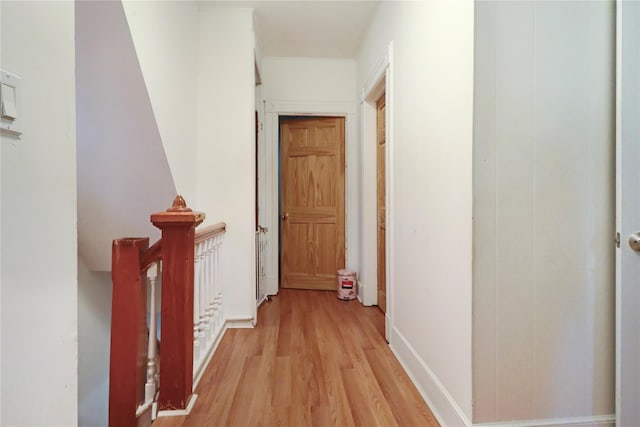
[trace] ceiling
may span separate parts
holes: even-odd
[[[226,7],[251,7],[255,9],[255,25],[259,45],[263,56],[355,58],[370,22],[378,5],[379,1],[319,1],[315,0],[263,1],[239,1],[208,1],[207,5]]]

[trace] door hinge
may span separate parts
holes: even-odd
[[[620,233],[618,232],[616,232],[615,239],[616,247],[619,248],[620,248]]]

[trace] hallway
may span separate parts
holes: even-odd
[[[376,307],[363,307],[356,301],[345,302],[337,299],[334,292],[316,291],[281,290],[278,296],[260,306],[259,323],[255,329],[229,329],[196,390],[198,397],[192,413],[187,417],[161,418],[154,422],[153,427],[255,426],[438,426],[437,421],[391,352],[383,337],[384,317]]]

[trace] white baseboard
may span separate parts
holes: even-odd
[[[266,275],[264,281],[264,291],[266,295],[276,295],[278,292],[278,277],[276,276]]]
[[[225,328],[229,328],[233,329],[238,328],[254,328],[255,326],[255,319],[253,318],[243,318],[241,319],[227,319],[225,322]]]
[[[376,301],[377,297],[377,289],[369,289],[362,281],[358,280],[357,289],[358,287],[357,295],[358,293],[358,298],[364,306],[373,306],[377,305]]]
[[[390,316],[388,312],[388,310],[385,314],[385,340],[389,343],[391,339],[391,332],[393,329],[393,324]]]
[[[391,349],[394,354],[422,396],[441,426],[445,427],[469,427],[472,425],[463,412],[437,377],[418,355],[413,348],[396,328],[391,328],[389,340]]]
[[[400,332],[391,326],[388,318],[386,318],[387,331],[390,331],[390,348],[422,396],[441,426],[446,427],[615,427],[616,415],[604,415],[577,417],[498,422],[472,423],[467,417],[428,365],[422,360]]]
[[[190,397],[185,409],[173,410],[162,410],[157,412],[157,418],[165,417],[180,416],[184,416],[189,415],[192,410],[194,405],[197,398],[197,394],[192,394]]]
[[[364,304],[365,306],[365,289],[360,280],[358,280],[357,283],[357,298],[363,306]]]
[[[477,423],[473,424],[472,427],[615,427],[616,418],[615,415],[600,415],[596,416],[576,417],[563,418],[516,421],[499,422]]]
[[[259,307],[268,299],[268,295],[265,294],[257,303],[257,307]]]

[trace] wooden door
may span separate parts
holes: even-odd
[[[336,271],[345,267],[345,201],[344,118],[323,117],[319,118],[295,118],[282,121],[281,130],[281,287],[286,288],[317,289],[336,290]]]
[[[385,178],[386,174],[385,172],[386,154],[385,95],[383,94],[376,104],[377,161],[377,285],[377,297],[378,305],[383,312],[386,312],[386,214],[385,209],[386,203]]]

